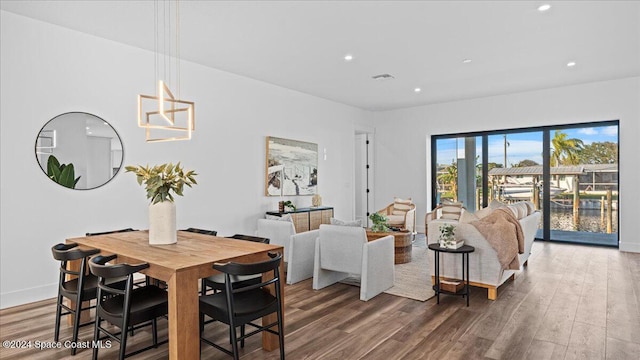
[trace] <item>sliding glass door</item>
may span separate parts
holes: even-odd
[[[482,137],[471,137],[444,138],[436,140],[437,147],[436,160],[436,173],[434,185],[437,190],[436,195],[437,203],[448,200],[451,201],[459,201],[474,209],[479,209],[482,204],[482,181],[483,177],[482,168]]]
[[[618,246],[618,121],[559,126],[501,130],[472,133],[432,136],[432,202],[434,206],[445,200],[462,201],[469,211],[474,211],[489,204],[493,200],[509,203],[530,200],[543,215],[536,238],[544,240]]]
[[[549,156],[551,197],[549,206],[550,212],[550,240],[613,246],[618,246],[618,126],[614,125],[596,126],[587,125],[578,127],[561,127],[550,129],[550,152]]]

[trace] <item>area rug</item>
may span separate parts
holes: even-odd
[[[430,272],[429,268],[430,264],[428,250],[425,248],[413,246],[412,253],[412,261],[409,263],[395,265],[395,279],[394,286],[385,292],[389,294],[408,298],[421,301],[426,301],[436,295],[431,286]]]
[[[409,298],[420,301],[426,301],[435,295],[431,285],[430,272],[429,268],[430,264],[428,250],[423,247],[419,247],[414,245],[412,249],[412,261],[409,263],[395,265],[395,281],[393,287],[384,292],[392,295]],[[340,282],[351,285],[359,286],[359,279],[350,277]]]

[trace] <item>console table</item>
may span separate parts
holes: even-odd
[[[319,207],[299,208],[294,211],[277,212],[266,212],[266,214],[276,216],[282,216],[286,214],[290,214],[292,218],[296,232],[297,233],[318,229],[321,224],[330,224],[330,218],[333,217],[333,207],[327,207],[321,206]]]

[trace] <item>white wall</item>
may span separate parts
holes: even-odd
[[[327,160],[319,159],[319,190],[325,205],[335,206],[336,217],[349,218],[353,215],[353,161],[355,128],[370,125],[369,112],[188,62],[182,64],[182,97],[196,103],[196,131],[192,141],[148,144],[144,140],[144,131],[136,125],[136,94],[154,94],[154,53],[1,11],[1,95],[0,99],[1,157],[0,307],[4,308],[55,296],[58,266],[51,257],[50,248],[54,244],[85,233],[126,227],[147,228],[147,201],[143,189],[137,185],[134,175],[121,172],[105,186],[89,191],[75,191],[58,186],[43,175],[34,156],[34,142],[42,125],[56,115],[71,111],[82,111],[94,114],[109,122],[121,136],[124,149],[124,164],[152,164],[181,161],[186,168],[198,170],[198,185],[185,191],[185,197],[176,200],[179,228],[191,226],[218,230],[221,235],[254,232],[256,220],[269,210],[275,210],[279,199],[264,197],[265,155],[265,136],[275,136],[317,143],[321,153],[327,148]],[[310,206],[311,197],[291,197],[297,206]]]
[[[393,111],[375,113],[373,117],[376,130],[376,159],[375,178],[377,189],[374,208],[379,208],[396,196],[407,193],[415,198],[418,209],[418,222],[424,231],[424,211],[431,208],[429,201],[431,191],[430,154],[430,135],[440,134],[562,124],[620,119],[620,232],[620,250],[640,252],[640,205],[640,169],[638,157],[640,153],[640,77],[623,79],[469,100],[437,104]]]

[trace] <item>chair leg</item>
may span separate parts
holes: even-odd
[[[100,317],[96,315],[94,330],[94,344],[97,344],[99,339],[99,335],[100,331],[99,328],[101,321]],[[93,353],[92,358],[93,360],[97,360],[98,356],[98,352],[99,346],[94,346],[93,349]]]
[[[237,339],[236,335],[236,331],[235,324],[233,324],[233,320],[230,325],[231,333],[232,351],[234,360],[239,360],[239,352]]]
[[[128,333],[126,330],[128,328],[128,324],[124,323],[122,327],[121,336],[120,346],[119,353],[119,360],[124,360],[125,356],[126,346],[127,337]]]
[[[278,333],[279,341],[280,359],[283,360],[285,359],[284,341],[284,337],[283,320],[282,311],[280,306],[278,306],[277,314],[278,320]]]
[[[61,311],[62,307],[61,306],[63,299],[62,295],[58,295],[57,303],[56,308],[55,331],[54,329],[54,341],[58,343],[59,337],[59,331],[60,325]]]
[[[82,301],[80,297],[79,297],[76,302],[74,318],[73,331],[73,335],[72,340],[75,344],[78,340],[78,335],[80,322],[80,318],[82,305]],[[76,354],[77,348],[76,346],[72,346],[71,352],[72,356]]]
[[[157,320],[155,317],[152,321],[152,332],[153,344],[154,348],[157,348],[158,343],[157,328]]]
[[[241,325],[241,337],[243,337],[244,337],[245,333],[245,325]],[[245,343],[245,339],[243,338],[241,340],[241,348],[244,348]]]
[[[201,294],[202,296],[206,295],[206,283],[204,278],[202,278],[201,281]]]

